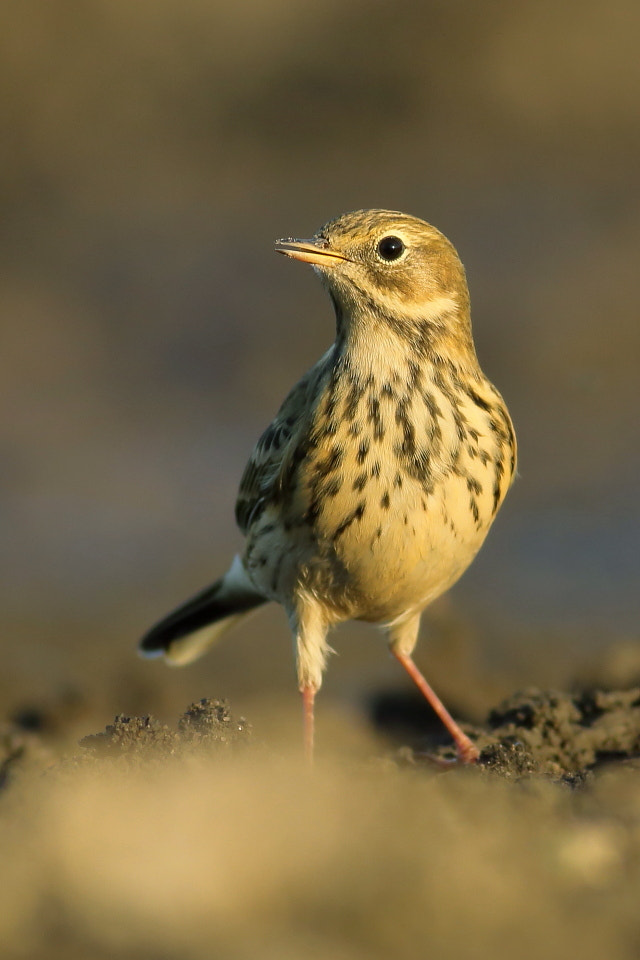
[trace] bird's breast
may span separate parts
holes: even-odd
[[[329,375],[303,432],[297,434],[283,461],[282,471],[264,491],[264,507],[249,532],[245,563],[257,589],[291,608],[298,589],[320,597],[330,620],[357,618],[385,623],[424,607],[462,575],[480,547],[510,483],[515,464],[515,443],[509,418],[499,393],[478,372],[468,378],[446,377],[435,364],[426,371],[414,364],[384,379]]]
[[[335,566],[331,574],[336,584],[348,584],[353,603],[362,607],[358,615],[366,619],[389,619],[390,611],[412,602],[423,606],[453,583],[469,564],[482,543],[510,481],[514,456],[509,435],[508,417],[498,393],[485,380],[465,388],[423,376],[408,390],[406,383],[342,384],[342,390],[327,391],[312,427],[310,449],[299,467],[297,511],[312,529],[317,571],[325,578],[327,567]]]

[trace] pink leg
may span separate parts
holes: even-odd
[[[479,752],[474,744],[462,730],[447,710],[442,702],[433,690],[408,654],[404,654],[391,648],[392,653],[401,664],[418,687],[453,738],[459,762],[467,764],[475,763],[479,756]]]
[[[304,732],[304,751],[306,760],[309,765],[313,764],[314,744],[314,701],[316,692],[315,688],[309,685],[302,688]]]

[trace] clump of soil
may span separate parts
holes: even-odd
[[[487,773],[514,780],[533,777],[563,781],[576,785],[585,781],[596,768],[605,764],[640,757],[640,688],[630,690],[606,692],[592,691],[576,694],[530,689],[513,695],[491,711],[484,726],[467,726],[466,730],[480,750],[479,768]],[[135,760],[183,755],[194,750],[228,749],[250,742],[251,729],[245,718],[235,719],[226,700],[203,699],[187,708],[174,730],[151,717],[126,717],[121,715],[101,733],[85,737],[80,743],[96,757],[123,756]],[[432,750],[402,749],[400,756],[413,764],[433,766],[433,759],[449,759],[454,756],[451,744],[441,745]]]
[[[465,725],[465,730],[480,749],[479,770],[508,779],[539,778],[578,785],[586,781],[599,766],[640,758],[640,688],[621,691],[591,691],[574,694],[530,689],[514,695],[492,710],[483,726]],[[102,732],[86,736],[80,742],[83,752],[78,761],[122,758],[128,764],[190,756],[196,753],[227,753],[250,743],[252,738],[251,725],[243,718],[235,719],[226,700],[203,699],[190,705],[173,728],[150,716],[134,717],[119,715]],[[27,729],[15,719],[0,728],[0,786],[4,786],[14,769],[28,764],[49,765],[55,762],[55,753],[47,740],[46,729]],[[434,769],[434,760],[450,760],[455,756],[451,743],[443,743],[443,730],[440,726],[423,731],[425,736],[413,737],[412,746],[403,746],[396,756],[397,762]]]
[[[120,714],[102,732],[86,736],[79,741],[84,751],[66,763],[82,763],[92,760],[119,759],[130,766],[153,760],[162,761],[172,757],[187,757],[199,752],[206,755],[222,751],[228,752],[251,741],[251,725],[242,717],[235,719],[226,700],[205,698],[190,705],[178,720],[176,730],[150,716],[130,717]],[[13,713],[5,723],[0,722],[0,789],[5,788],[18,772],[53,768],[60,762],[62,754],[68,752],[68,742],[64,737],[64,720],[69,714],[62,699],[59,704],[36,707],[30,705]]]
[[[130,759],[151,757],[166,757],[195,750],[227,749],[247,742],[251,739],[251,725],[243,718],[235,719],[226,700],[205,698],[191,704],[179,719],[177,729],[173,730],[151,716],[137,717],[117,716],[112,724],[108,724],[104,732],[84,737],[79,743],[96,756],[126,756]]]
[[[621,691],[592,691],[575,694],[531,689],[515,694],[490,712],[485,727],[465,725],[465,730],[476,743],[481,753],[479,766],[507,778],[538,777],[579,783],[602,764],[640,757],[640,688]],[[441,746],[428,753],[415,749],[409,754],[413,762],[453,758],[451,745]]]
[[[640,753],[640,688],[609,692],[593,691],[572,695],[564,693],[532,690],[511,697],[488,715],[489,732],[478,737],[482,763],[507,775],[517,772],[535,773],[553,778],[578,778],[606,763],[638,757]]]

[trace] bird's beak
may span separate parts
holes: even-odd
[[[290,238],[275,241],[275,251],[287,256],[304,262],[326,266],[333,262],[349,260],[349,258],[330,248],[327,241],[323,239],[297,240]]]

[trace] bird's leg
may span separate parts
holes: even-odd
[[[479,757],[479,751],[470,739],[463,731],[451,715],[414,662],[411,655],[416,643],[420,619],[419,615],[404,624],[392,628],[390,639],[390,650],[407,672],[451,735],[455,743],[457,756],[460,763],[468,764],[475,763]]]
[[[304,738],[304,751],[306,760],[309,764],[313,764],[314,746],[314,702],[316,690],[311,684],[302,688],[303,708]]]
[[[299,594],[296,599],[296,609],[290,619],[296,642],[296,655],[299,686],[303,700],[304,740],[304,750],[308,763],[313,761],[314,729],[314,701],[316,692],[320,688],[326,659],[329,649],[326,640],[328,627],[320,604],[313,598],[305,594]]]
[[[451,735],[455,743],[458,760],[462,763],[468,764],[476,762],[479,756],[479,752],[473,743],[456,722],[418,668],[410,655],[402,653],[392,648],[392,652],[405,669],[429,703]]]

